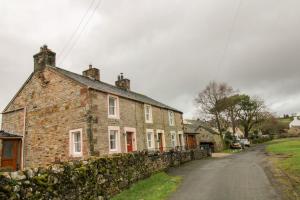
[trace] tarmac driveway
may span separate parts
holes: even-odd
[[[172,200],[277,200],[281,199],[271,184],[264,170],[262,162],[265,158],[263,151],[263,146],[259,146],[248,150],[248,151],[220,158],[214,158],[203,160],[199,160],[188,163],[178,168],[170,169],[169,173],[173,175],[178,175],[183,176],[183,181],[176,192],[169,198]]]

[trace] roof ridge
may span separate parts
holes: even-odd
[[[131,99],[155,106],[172,110],[178,112],[182,113],[182,112],[156,100],[143,94],[138,93],[130,90],[130,91],[119,88],[117,86],[98,80],[93,80],[80,74],[71,71],[58,67],[50,67],[64,73],[64,75],[65,75],[74,80],[74,79],[79,82],[92,88],[104,92],[113,93],[111,94],[118,93],[116,95]],[[105,91],[105,88],[99,89],[100,84],[101,84],[115,91]],[[70,75],[76,76],[82,79],[85,79],[82,81],[78,80]],[[90,81],[91,82],[98,84],[99,85],[90,85]],[[140,98],[138,98],[138,96],[143,97],[144,101]],[[124,93],[123,95],[120,93]]]

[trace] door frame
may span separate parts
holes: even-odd
[[[181,148],[184,148],[185,144],[184,134],[183,131],[178,131],[178,135],[177,133],[178,139],[178,143],[182,142],[181,143]]]
[[[164,130],[158,129],[156,131],[156,139],[157,149],[161,148],[158,146],[158,141],[157,143],[158,139],[158,134],[161,134],[162,136],[162,147],[163,151],[165,151],[166,145],[165,141],[165,137]]]
[[[133,150],[131,151],[137,151],[137,143],[136,132],[136,128],[130,127],[124,127],[124,131],[125,139],[124,144],[125,142],[125,152],[128,153],[127,148],[127,132],[133,133],[132,134],[132,138]]]
[[[4,141],[18,141],[17,152],[18,150],[17,154],[17,158],[16,163],[18,164],[19,162],[19,166],[16,167],[18,168],[13,170],[15,171],[22,170],[23,168],[23,139],[19,137],[1,137],[0,140],[2,140],[1,156],[1,160],[0,161],[1,167],[3,167],[2,164],[3,155],[4,147]]]

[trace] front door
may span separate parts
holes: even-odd
[[[126,133],[127,143],[127,152],[132,152],[133,150],[133,133],[132,132],[128,132]]]
[[[162,133],[158,133],[158,144],[160,152],[163,152],[163,142]]]
[[[188,145],[188,148],[191,149],[195,149],[197,147],[197,143],[195,135],[188,135],[187,141]]]
[[[3,142],[2,146],[2,150],[1,167],[3,168],[7,168],[13,170],[19,170],[21,166],[20,160],[21,156],[21,140],[17,139],[4,139]]]

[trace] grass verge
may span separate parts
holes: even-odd
[[[175,176],[170,176],[164,172],[161,172],[156,174],[151,176],[151,177],[133,184],[129,189],[124,191],[112,198],[112,200],[165,200],[170,194],[176,190],[181,181],[181,177]]]
[[[271,156],[270,160],[271,160],[275,168],[274,172],[277,171],[276,176],[278,180],[282,185],[285,189],[284,188],[287,197],[290,196],[289,200],[290,199],[294,199],[299,197],[300,193],[300,188],[299,184],[300,180],[300,138],[296,139],[286,139],[274,140],[267,143],[268,144],[266,148],[267,152],[269,152]]]

